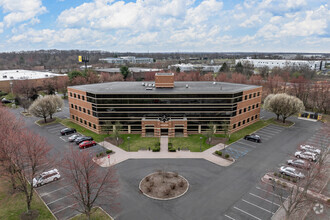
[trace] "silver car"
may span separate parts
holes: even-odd
[[[300,145],[300,149],[303,151],[306,151],[311,152],[317,154],[321,154],[321,150],[310,145]]]
[[[310,163],[304,160],[300,159],[291,159],[287,161],[287,164],[293,166],[300,168],[307,169],[311,168],[310,167]]]
[[[78,139],[76,138],[81,137],[81,135],[77,134],[75,134],[71,136],[67,139],[71,142],[75,141],[75,139]]]
[[[304,159],[308,160],[313,161],[315,162],[317,159],[317,154],[307,151],[305,152],[301,151],[297,151],[296,153],[295,151],[295,157]]]
[[[304,174],[298,171],[294,168],[293,167],[281,166],[279,170],[280,173],[282,174],[296,178],[304,178],[305,176]]]

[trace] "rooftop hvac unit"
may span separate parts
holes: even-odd
[[[147,87],[146,90],[153,90],[153,88],[151,87]]]
[[[7,78],[7,75],[3,75],[3,78]]]
[[[186,88],[189,88],[189,86],[190,85],[186,84]]]
[[[146,83],[142,82],[142,86],[145,86],[145,84]]]

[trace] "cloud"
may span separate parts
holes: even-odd
[[[6,27],[11,27],[15,24],[33,19],[38,15],[45,13],[47,11],[45,7],[42,4],[41,0],[0,0],[0,7],[2,7],[5,14],[3,21]]]
[[[4,25],[3,22],[0,22],[0,33],[4,33],[3,32]]]

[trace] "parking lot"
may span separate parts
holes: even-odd
[[[69,180],[62,176],[59,180],[52,182],[37,188],[36,189],[39,195],[48,207],[58,219],[68,219],[80,213],[74,209],[77,203],[72,197],[72,189],[71,184]],[[62,136],[60,133],[60,129],[67,128],[63,125],[58,123],[49,125],[43,127],[47,132],[59,138],[59,139],[63,144],[60,145],[67,150],[73,147],[75,149],[82,151],[88,151],[93,156],[101,152],[105,152],[105,149],[101,145],[97,145],[89,148],[83,149],[79,149],[78,145],[73,142],[69,142],[68,138],[73,134],[66,135]],[[61,168],[54,167],[58,169],[61,175]]]
[[[230,208],[225,214],[226,219],[237,220],[245,220],[249,219],[254,220],[270,219],[280,207],[279,194],[275,194],[272,190],[272,186],[267,184],[259,183],[256,185]],[[285,198],[288,194],[284,191],[283,191],[282,197]]]
[[[262,143],[257,143],[250,141],[244,140],[243,138],[232,144],[227,147],[225,151],[232,157],[236,160],[245,155],[249,152],[254,150],[254,149],[262,147],[264,143],[268,141],[286,129],[286,128],[274,125],[269,125],[261,129],[254,133],[261,137]]]

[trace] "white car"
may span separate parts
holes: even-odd
[[[306,151],[306,152],[301,151],[297,151],[296,153],[295,151],[295,157],[305,159],[312,161],[316,162],[315,161],[317,160],[317,154],[310,152]]]
[[[305,176],[304,174],[298,171],[294,168],[285,166],[281,166],[279,170],[280,173],[289,176],[296,178],[304,178]]]
[[[302,151],[306,151],[311,152],[316,154],[320,154],[321,152],[321,150],[310,145],[300,145],[300,148]]]
[[[79,134],[75,134],[71,136],[67,139],[71,142],[75,141],[76,137],[77,138],[81,136]]]
[[[33,179],[33,187],[38,187],[50,182],[58,180],[61,177],[57,169],[54,169],[49,171],[41,173],[39,176]]]

